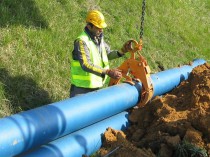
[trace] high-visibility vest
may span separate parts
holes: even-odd
[[[73,60],[72,58],[71,65],[71,83],[78,87],[91,88],[98,88],[102,87],[106,79],[106,77],[104,78],[101,77],[91,73],[84,71],[81,66],[78,60]],[[77,38],[85,42],[89,50],[90,56],[90,58],[93,64],[101,67],[105,69],[108,69],[109,67],[108,59],[104,44],[102,38],[101,45],[101,55],[96,45],[95,44],[88,35],[84,32],[82,32],[80,36]]]

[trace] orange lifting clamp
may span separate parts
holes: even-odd
[[[153,87],[150,75],[150,68],[147,63],[146,59],[141,55],[139,51],[141,51],[142,47],[142,41],[141,39],[139,44],[136,40],[131,40],[127,41],[130,42],[130,46],[129,51],[131,54],[130,58],[123,62],[121,66],[116,69],[118,69],[122,71],[122,76],[120,79],[116,79],[110,78],[109,86],[118,84],[120,81],[120,80],[124,78],[126,80],[123,82],[126,82],[132,85],[136,84],[135,83],[134,81],[141,81],[142,85],[141,93],[141,97],[140,101],[138,105],[139,107],[143,107],[151,99],[153,95]],[[137,53],[138,54],[138,58],[135,58],[135,54]]]

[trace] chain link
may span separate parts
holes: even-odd
[[[140,40],[142,40],[144,31],[144,20],[146,5],[146,0],[143,0],[142,3],[142,15],[141,20],[140,33]]]

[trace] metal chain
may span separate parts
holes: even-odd
[[[146,0],[143,0],[142,3],[142,14],[141,21],[140,34],[140,39],[141,41],[143,37],[144,25],[144,19],[146,7]]]

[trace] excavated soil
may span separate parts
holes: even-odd
[[[104,135],[103,147],[99,150],[100,156],[121,157],[175,157],[176,150],[179,148],[184,141],[189,143],[194,146],[194,152],[196,152],[193,157],[206,157],[210,156],[210,64],[206,63],[193,69],[192,73],[190,74],[189,79],[183,82],[175,89],[171,92],[161,97],[156,97],[148,104],[142,108],[133,109],[130,114],[129,120],[131,121],[131,125],[126,132],[115,130],[108,128]],[[198,154],[199,150],[205,150],[203,154]]]

